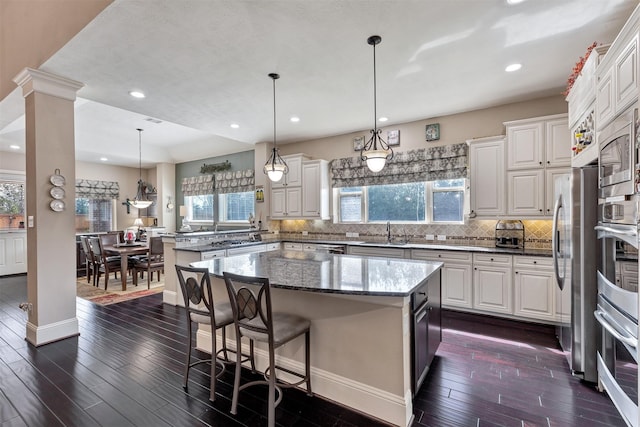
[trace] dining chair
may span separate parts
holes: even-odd
[[[188,378],[190,368],[198,364],[207,362],[211,363],[210,386],[210,401],[215,401],[215,384],[218,377],[225,372],[225,362],[229,362],[226,343],[226,326],[233,323],[233,315],[229,301],[217,302],[213,300],[210,276],[207,268],[198,268],[176,265],[175,267],[183,297],[187,323],[188,344],[184,374],[183,389],[188,392]],[[199,360],[192,362],[191,358],[193,343],[193,323],[211,325],[212,343],[211,358]],[[217,351],[216,333],[218,329],[222,329],[222,348]],[[221,365],[221,370],[216,374],[216,364]],[[218,357],[221,352],[224,358]]]
[[[86,272],[87,284],[91,282],[92,275],[96,274],[95,273],[95,266],[92,253],[89,245],[87,236],[80,236],[80,240],[82,249],[84,253],[85,259],[85,268]]]
[[[275,427],[275,409],[282,399],[282,388],[294,387],[305,383],[307,395],[312,396],[310,368],[310,320],[296,315],[280,312],[273,312],[270,283],[268,278],[247,276],[223,272],[225,282],[231,306],[236,335],[236,348],[240,350],[242,337],[247,337],[251,343],[255,341],[267,343],[268,347],[269,365],[264,374],[264,380],[253,381],[240,385],[241,367],[240,354],[237,355],[231,413],[236,415],[239,395],[239,391],[251,386],[261,384],[268,384],[268,427]],[[305,373],[301,374],[276,364],[275,357],[275,350],[279,347],[302,335],[305,337]],[[294,383],[286,383],[276,378],[276,369],[301,379]],[[277,390],[279,397],[274,396]]]
[[[93,237],[89,239],[89,245],[93,256],[94,264],[96,265],[96,269],[94,273],[94,286],[99,286],[100,277],[104,272],[105,278],[105,290],[107,289],[110,272],[113,272],[116,279],[118,278],[117,274],[120,269],[120,257],[107,257],[105,254],[101,239],[98,237]]]
[[[133,265],[133,283],[136,287],[138,283],[138,273],[142,273],[147,272],[147,276],[148,290],[150,287],[152,276],[154,271],[158,273],[158,281],[160,281],[161,272],[164,272],[164,247],[161,236],[153,237],[148,241],[149,247],[145,258],[135,261]]]

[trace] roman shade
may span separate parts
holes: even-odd
[[[381,185],[465,178],[467,177],[467,157],[468,147],[466,143],[461,143],[395,153],[393,160],[389,160],[382,171],[375,173],[370,171],[366,165],[366,161],[362,161],[359,156],[332,160],[330,164],[332,187],[349,187]]]
[[[95,180],[77,179],[75,184],[76,198],[107,199],[119,199],[119,186],[118,182]]]

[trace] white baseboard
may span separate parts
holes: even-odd
[[[163,289],[163,303],[164,303],[175,306],[178,305],[178,297],[177,292],[174,291],[170,291],[165,289],[164,291]]]
[[[26,333],[26,340],[34,346],[38,346],[57,341],[70,337],[79,335],[78,319],[75,317],[46,325],[37,326],[30,322],[27,322]]]
[[[412,396],[409,389],[405,396],[396,395],[391,393],[345,377],[317,368],[311,368],[311,381],[313,392],[330,400],[377,418],[397,426],[405,427],[410,425],[413,419]],[[198,329],[196,336],[198,349],[211,353],[211,332]],[[276,355],[278,365],[297,372],[304,372],[304,363]],[[263,373],[268,364],[268,353],[262,349],[255,348],[255,368]],[[227,339],[228,348],[236,350],[235,339]],[[287,378],[287,374],[279,372],[279,377],[286,381],[294,380],[295,376]],[[222,345],[221,337],[217,335],[217,348],[220,349]],[[249,348],[248,344],[243,344],[243,352],[248,354]]]

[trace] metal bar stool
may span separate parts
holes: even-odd
[[[225,370],[224,362],[229,362],[227,351],[225,327],[233,323],[233,316],[231,307],[228,302],[214,302],[213,297],[209,272],[207,268],[197,268],[175,265],[176,270],[184,301],[188,328],[188,347],[184,372],[184,378],[183,389],[188,392],[188,378],[190,368],[198,364],[210,362],[211,366],[210,393],[209,401],[215,401],[215,386],[216,380]],[[210,325],[212,333],[212,344],[211,359],[191,362],[192,346],[192,327],[193,323]],[[222,349],[217,351],[216,329],[222,329]],[[216,362],[222,367],[220,371],[216,376]],[[218,358],[218,354],[223,352],[223,359]],[[185,277],[186,272],[189,276]]]
[[[265,384],[269,386],[268,406],[268,426],[273,427],[275,423],[275,409],[282,399],[282,392],[281,387],[294,387],[306,382],[307,395],[312,396],[310,376],[310,320],[291,314],[272,312],[269,278],[245,276],[224,272],[223,275],[231,304],[236,334],[237,349],[241,349],[241,340],[243,336],[249,338],[250,342],[256,341],[268,343],[269,366],[264,373],[265,380],[253,381],[240,385],[241,365],[239,355],[236,364],[231,412],[236,415],[239,391],[251,386],[259,384]],[[303,334],[305,338],[305,371],[304,375],[276,365],[275,360],[275,349]],[[276,369],[283,371],[301,379],[294,383],[284,383],[276,378]],[[277,400],[275,396],[276,389],[278,394]]]

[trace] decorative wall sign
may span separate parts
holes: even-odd
[[[365,142],[365,138],[364,136],[360,136],[353,139],[353,147],[354,151],[358,151],[362,150],[363,147]]]
[[[261,203],[264,202],[264,186],[260,185],[257,185],[255,191],[255,200],[257,203]]]
[[[440,138],[440,132],[439,123],[434,123],[436,124],[432,124],[426,125],[426,141],[432,141],[439,140]]]
[[[387,132],[387,144],[390,146],[396,146],[400,144],[400,131],[398,130],[391,130]]]
[[[231,169],[231,165],[229,161],[225,161],[225,162],[207,165],[205,162],[201,168],[200,173],[203,174],[210,174],[218,172],[226,171],[230,169]]]

